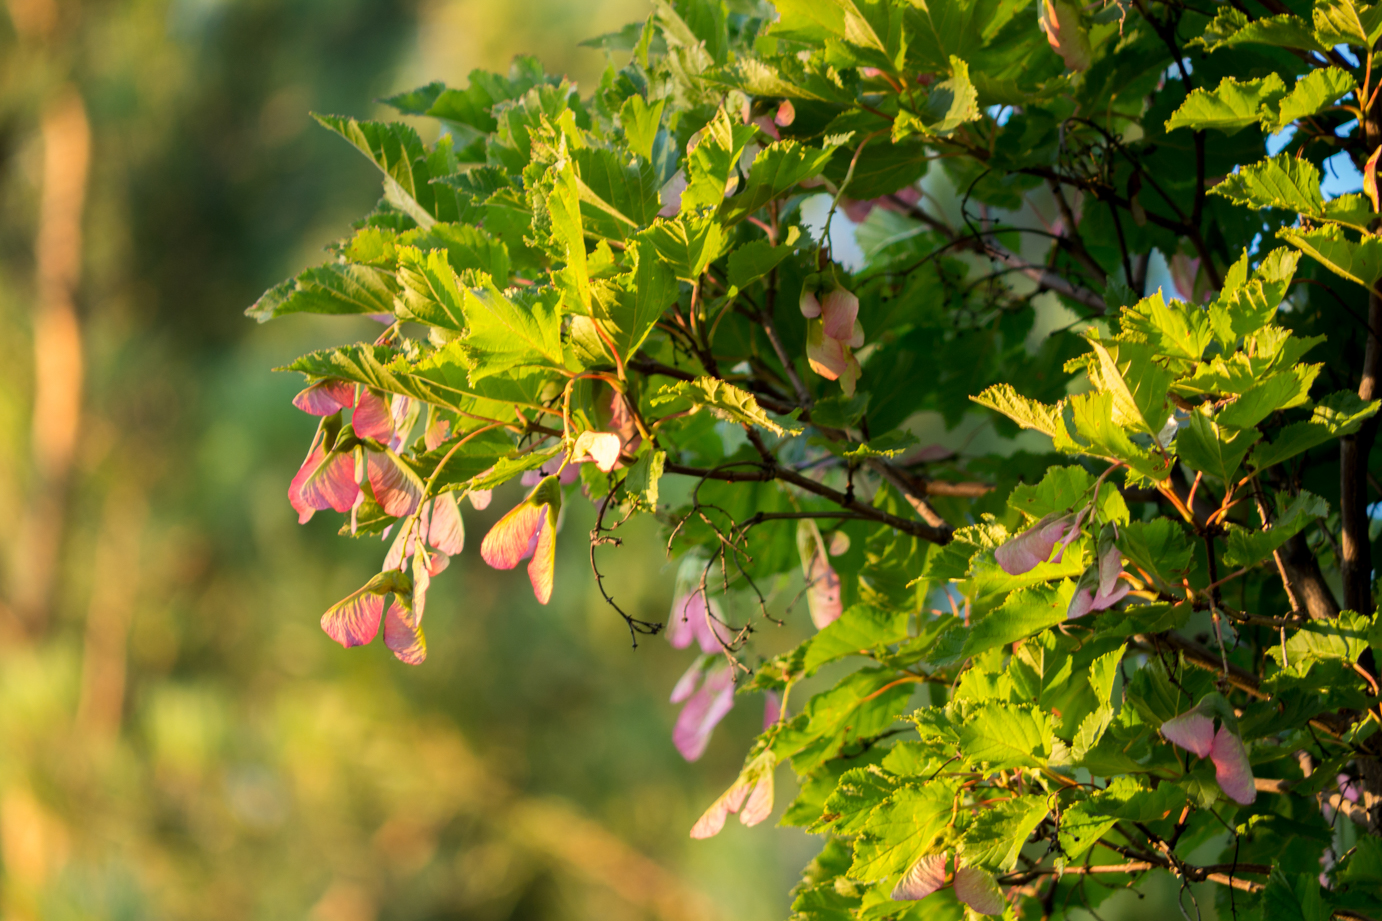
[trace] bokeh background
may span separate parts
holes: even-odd
[[[575,43],[649,14],[644,0],[0,0],[0,506],[4,569],[0,592],[0,919],[34,919],[782,919],[788,912],[788,891],[815,846],[797,830],[732,826],[711,842],[689,842],[688,827],[733,776],[762,711],[739,705],[697,765],[684,764],[671,745],[670,685],[690,659],[657,637],[633,651],[621,621],[597,600],[584,554],[589,512],[572,509],[560,547],[556,597],[547,609],[534,603],[522,572],[489,572],[470,551],[437,580],[429,600],[429,661],[419,669],[399,665],[380,644],[346,653],[319,632],[319,613],[374,571],[386,547],[337,537],[329,514],[298,527],[285,488],[305,452],[315,422],[289,406],[299,381],[269,369],[306,350],[374,335],[369,327],[300,316],[259,328],[241,313],[267,287],[313,263],[380,195],[372,165],[309,119],[309,111],[384,117],[376,99],[436,79],[463,85],[471,68],[505,69],[515,52],[532,52],[589,88],[606,65],[603,54]],[[663,620],[674,578],[648,529],[607,557],[615,597],[640,617]],[[473,541],[514,497],[501,494],[487,513],[466,512]],[[789,626],[772,647],[797,640]]]

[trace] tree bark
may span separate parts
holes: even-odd
[[[1366,422],[1354,435],[1341,439],[1341,568],[1345,608],[1365,615],[1372,612],[1372,567],[1370,541],[1368,536],[1367,479],[1370,452],[1376,437],[1377,422],[1375,417]],[[1382,346],[1373,330],[1382,326],[1382,297],[1372,291],[1369,297],[1368,332],[1358,392],[1361,399],[1369,402],[1376,397],[1379,372],[1382,368]]]

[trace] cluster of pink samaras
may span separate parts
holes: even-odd
[[[329,418],[349,409],[354,441],[342,442],[339,427],[319,426],[308,454],[289,488],[290,502],[304,524],[317,511],[350,512],[353,532],[367,496],[362,481],[384,513],[399,520],[384,530],[384,540],[398,527],[379,576],[326,611],[320,622],[326,634],[347,648],[371,643],[383,623],[386,644],[401,661],[418,665],[427,655],[421,625],[429,581],[464,549],[465,533],[456,493],[447,491],[428,498],[427,485],[398,454],[414,426],[421,408],[407,396],[385,397],[366,387],[332,379],[312,384],[294,399],[294,405],[312,415]],[[625,440],[613,432],[582,432],[556,471],[529,471],[523,479],[533,490],[491,528],[481,544],[481,557],[492,567],[508,570],[529,559],[528,574],[537,600],[545,605],[551,598],[555,565],[555,539],[562,499],[561,486],[574,480],[578,464],[590,462],[606,473],[619,463]],[[440,418],[426,427],[423,440],[429,452],[448,442],[451,424]],[[475,509],[487,508],[492,493],[487,489],[466,492]]]
[[[1081,533],[1081,526],[1090,509],[1086,507],[1078,512],[1062,515],[1048,514],[1030,528],[995,549],[995,557],[1001,568],[1010,575],[1023,575],[1044,562],[1059,563],[1066,549]],[[1123,558],[1115,543],[1117,536],[1116,528],[1109,524],[1099,538],[1097,564],[1089,567],[1081,577],[1067,609],[1067,619],[1079,618],[1093,612],[1106,610],[1125,597],[1132,588],[1123,578]]]
[[[1218,694],[1206,698],[1194,709],[1162,724],[1161,731],[1166,739],[1201,758],[1209,758],[1215,766],[1217,780],[1224,794],[1243,805],[1255,801],[1256,791],[1246,748],[1241,739],[1230,727],[1233,712]],[[1088,506],[1076,513],[1044,516],[1030,528],[997,548],[995,556],[1001,568],[1010,575],[1021,575],[1046,562],[1059,562],[1066,548],[1081,532],[1081,525],[1089,510]],[[1131,585],[1122,579],[1123,559],[1115,544],[1116,528],[1107,525],[1099,541],[1097,561],[1082,575],[1067,609],[1067,618],[1072,619],[1109,608],[1128,594]],[[1214,719],[1216,713],[1222,717],[1216,731]]]

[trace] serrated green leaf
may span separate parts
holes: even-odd
[[[1038,484],[1020,484],[1014,487],[1008,498],[1008,505],[1035,520],[1050,514],[1066,512],[1090,493],[1094,483],[1094,477],[1081,466],[1051,466]]]
[[[1355,664],[1369,644],[1368,636],[1374,625],[1373,618],[1346,611],[1335,620],[1310,622],[1288,635],[1285,645],[1285,662],[1283,658],[1281,645],[1275,645],[1267,650],[1280,666],[1298,668],[1305,663],[1338,660]]]
[[[811,674],[823,664],[900,641],[906,638],[909,615],[905,612],[883,611],[865,604],[858,604],[850,607],[836,620],[827,626],[813,637],[808,648],[804,665],[805,674]]]
[[[758,426],[780,436],[799,433],[800,429],[788,429],[773,421],[759,406],[753,395],[727,382],[713,377],[706,376],[690,381],[681,381],[664,385],[652,398],[653,405],[660,405],[678,399],[685,399],[695,406],[707,408],[718,417],[738,424]]]
[[[1256,430],[1246,431],[1223,429],[1201,412],[1190,412],[1187,422],[1181,427],[1175,441],[1175,449],[1181,460],[1193,469],[1216,477],[1225,483],[1232,484],[1244,457],[1261,436]]]
[[[630,468],[624,483],[625,489],[631,494],[635,495],[650,509],[656,509],[659,496],[659,482],[663,472],[666,455],[664,451],[652,450],[640,456],[634,465]]]
[[[1263,128],[1264,132],[1278,132],[1296,120],[1311,117],[1337,102],[1342,97],[1356,88],[1353,76],[1339,67],[1328,67],[1312,71],[1298,81],[1287,96],[1282,99],[1275,117],[1270,119],[1263,117]]]
[[[1097,363],[1090,363],[1089,376],[1095,386],[1112,394],[1113,422],[1155,437],[1165,425],[1170,409],[1167,398],[1173,374],[1154,362],[1149,347],[1134,343],[1105,343],[1090,335],[1087,340],[1097,356]]]
[[[274,318],[294,313],[307,313],[337,315],[360,314],[391,314],[393,310],[393,292],[389,273],[372,266],[343,263],[335,263],[304,271],[294,279],[283,282],[267,292],[245,313],[262,323]]]
[[[415,247],[403,246],[397,250],[398,265],[397,278],[399,285],[398,316],[452,331],[463,331],[465,327],[461,293],[456,274],[444,250],[434,250],[424,253]]]
[[[1275,921],[1329,921],[1333,910],[1323,898],[1317,874],[1286,874],[1278,867],[1274,867],[1262,895],[1264,916]]]
[[[1237,204],[1255,209],[1278,208],[1314,217],[1323,216],[1323,199],[1320,189],[1320,172],[1314,164],[1284,152],[1260,162],[1243,166],[1210,189],[1209,194],[1221,196]]]
[[[1180,128],[1190,128],[1195,130],[1216,129],[1230,136],[1243,128],[1271,118],[1279,102],[1287,93],[1286,86],[1278,74],[1272,73],[1265,77],[1241,82],[1232,77],[1225,77],[1212,91],[1201,87],[1192,91],[1164,125],[1167,132]]]
[[[1050,807],[1045,796],[1019,796],[1005,801],[980,811],[965,830],[959,846],[958,853],[966,866],[978,866],[995,873],[1004,873],[1013,869],[1029,836],[1050,812]]]
[[[1316,0],[1312,14],[1317,39],[1323,44],[1330,46],[1342,44],[1350,44],[1365,47],[1372,45],[1368,38],[1368,31],[1360,17],[1360,7],[1351,0]]]
[[[1309,525],[1314,519],[1328,515],[1328,503],[1318,496],[1303,490],[1290,503],[1280,508],[1282,497],[1278,496],[1278,508],[1276,517],[1270,529],[1264,531],[1245,528],[1234,524],[1230,524],[1223,561],[1227,566],[1240,567],[1252,565],[1265,559],[1286,541]]]
[[[835,148],[831,145],[821,149],[805,147],[790,139],[772,143],[758,153],[754,160],[744,187],[720,205],[719,220],[727,227],[749,216],[804,181],[819,175],[834,155]]]
[[[424,252],[431,250],[442,250],[457,273],[473,270],[488,274],[501,289],[509,284],[510,261],[506,244],[479,228],[465,224],[438,222],[427,228],[417,228],[398,235],[399,246],[412,246]]]
[[[991,386],[978,395],[971,398],[974,402],[1007,416],[1023,427],[1036,430],[1052,437],[1066,429],[1061,416],[1061,404],[1048,406],[1021,396],[1011,385],[1005,383]]]
[[[1255,471],[1263,470],[1319,445],[1356,431],[1366,419],[1374,415],[1382,404],[1377,401],[1366,403],[1354,392],[1346,390],[1332,394],[1316,403],[1309,420],[1288,425],[1270,442],[1259,445],[1250,458],[1250,466]]]
[[[986,701],[971,708],[960,731],[962,751],[969,762],[986,764],[989,770],[1006,770],[1018,767],[1043,767],[1051,752],[1052,731],[1050,714],[1031,705]]]
[[[1056,440],[1056,447],[1061,450],[1094,455],[1125,462],[1135,472],[1154,481],[1164,480],[1171,468],[1171,461],[1133,443],[1123,428],[1114,421],[1114,395],[1106,390],[1098,393],[1077,394],[1068,400],[1075,439]]]
[[[1216,415],[1215,422],[1222,428],[1244,431],[1253,428],[1275,412],[1304,404],[1308,401],[1308,394],[1315,378],[1320,372],[1322,365],[1296,364],[1283,373],[1258,381]]]
[[[1287,14],[1265,17],[1250,21],[1245,13],[1236,8],[1225,6],[1220,9],[1201,37],[1193,40],[1190,45],[1201,45],[1208,51],[1241,44],[1258,44],[1326,53],[1331,47],[1320,43],[1311,24],[1298,16]]]
[[[794,248],[790,245],[774,246],[766,240],[755,240],[735,249],[728,258],[728,280],[731,286],[744,290],[753,282],[769,273],[792,254]]]
[[[1189,537],[1178,522],[1169,518],[1157,518],[1147,522],[1131,522],[1121,530],[1117,544],[1121,552],[1136,566],[1160,582],[1162,587],[1178,586],[1191,563],[1193,552]]]
[[[427,151],[417,134],[411,127],[398,123],[362,121],[347,117],[313,114],[319,123],[343,137],[370,159],[383,172],[387,199],[410,217],[421,227],[429,227],[438,220],[454,219],[455,215],[440,207],[431,182],[435,175],[429,167]]]
[[[653,245],[645,240],[639,240],[630,247],[636,254],[637,263],[633,270],[616,277],[614,285],[607,290],[611,296],[603,298],[596,312],[624,363],[630,361],[641,348],[665,310],[676,302],[679,292],[677,280],[669,266],[659,259]]]
[[[498,374],[512,367],[540,365],[557,368],[564,366],[560,333],[561,321],[555,306],[537,297],[526,303],[512,300],[489,283],[473,289],[462,289],[462,308],[465,316],[467,332],[460,344],[470,364],[472,381]]]
[[[871,812],[888,798],[898,787],[898,780],[876,768],[864,767],[847,771],[841,776],[835,789],[826,800],[823,814],[807,831],[817,834],[829,831],[837,834],[853,835],[865,830],[869,822]]]
[[[1066,579],[1059,583],[1032,586],[1013,591],[998,609],[988,614],[968,628],[963,628],[964,643],[957,658],[961,659],[979,655],[986,651],[1018,641],[1064,621],[1073,591],[1073,583]]]
[[[754,138],[758,129],[754,124],[745,125],[731,119],[723,107],[702,130],[698,143],[687,157],[685,166],[687,186],[681,197],[682,214],[694,214],[699,208],[718,208],[733,187],[731,183],[737,179],[736,166],[745,146]]]
[[[1308,230],[1286,228],[1278,231],[1278,237],[1315,259],[1340,276],[1370,289],[1382,274],[1382,237],[1368,235],[1359,241],[1350,240],[1341,226],[1330,224]]]
[[[1214,340],[1205,311],[1199,306],[1177,301],[1167,306],[1159,289],[1155,294],[1140,301],[1134,306],[1124,307],[1121,319],[1122,336],[1126,339],[1135,336],[1153,347],[1157,354],[1199,361],[1208,345]]]
[[[651,162],[653,146],[667,99],[659,99],[650,106],[641,94],[635,93],[626,100],[620,110],[620,121],[630,150]]]
[[[580,191],[574,163],[567,157],[552,170],[553,184],[547,199],[547,208],[550,216],[552,237],[564,256],[564,266],[559,272],[559,281],[563,294],[563,300],[572,312],[588,315],[592,312],[592,297],[584,228],[580,205]]]
[[[712,216],[692,217],[683,215],[675,219],[658,221],[641,234],[641,239],[651,243],[659,256],[672,270],[677,278],[690,283],[696,282],[709,264],[720,255],[726,240],[722,225]]]
[[[864,834],[856,843],[853,863],[848,874],[851,878],[864,881],[888,878],[903,873],[920,857],[925,855],[934,841],[950,823],[954,804],[955,790],[949,782],[934,782],[920,788],[905,787],[897,791],[871,815]]]
[[[1071,763],[1077,765],[1084,761],[1092,749],[1096,747],[1113,720],[1114,714],[1112,707],[1103,703],[1082,719],[1074,734],[1070,749]]]
[[[1090,812],[1087,803],[1078,803],[1062,811],[1058,839],[1062,850],[1069,861],[1077,860],[1096,844],[1099,839],[1117,823],[1117,819],[1096,815]]]
[[[970,78],[968,64],[953,55],[950,59],[950,77],[932,86],[919,113],[901,109],[892,125],[892,138],[895,143],[913,135],[928,137],[947,137],[962,125],[979,118],[978,93]]]

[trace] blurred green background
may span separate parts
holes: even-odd
[[[514,53],[529,52],[590,88],[606,60],[575,42],[648,15],[643,0],[0,0],[0,507],[6,514],[0,610],[0,919],[256,919],[785,918],[790,887],[816,846],[796,830],[732,827],[711,842],[687,840],[693,820],[732,778],[762,715],[756,703],[739,705],[698,765],[684,764],[671,745],[670,685],[691,659],[656,637],[632,651],[621,621],[598,601],[585,558],[589,511],[572,509],[560,546],[556,599],[545,609],[534,603],[523,572],[495,573],[480,565],[473,544],[516,495],[502,492],[487,513],[466,511],[473,547],[435,582],[429,607],[429,660],[419,669],[399,665],[380,644],[346,653],[319,632],[319,613],[369,577],[386,546],[337,537],[329,514],[299,528],[285,494],[315,424],[288,404],[300,382],[268,369],[308,349],[374,336],[373,326],[300,317],[258,328],[241,313],[267,287],[309,265],[379,198],[374,167],[310,120],[309,110],[379,118],[376,98],[436,79],[462,84],[472,67],[505,69]],[[616,598],[640,618],[664,620],[673,576],[648,529],[620,550],[604,550]],[[771,647],[797,639],[789,626]]]

